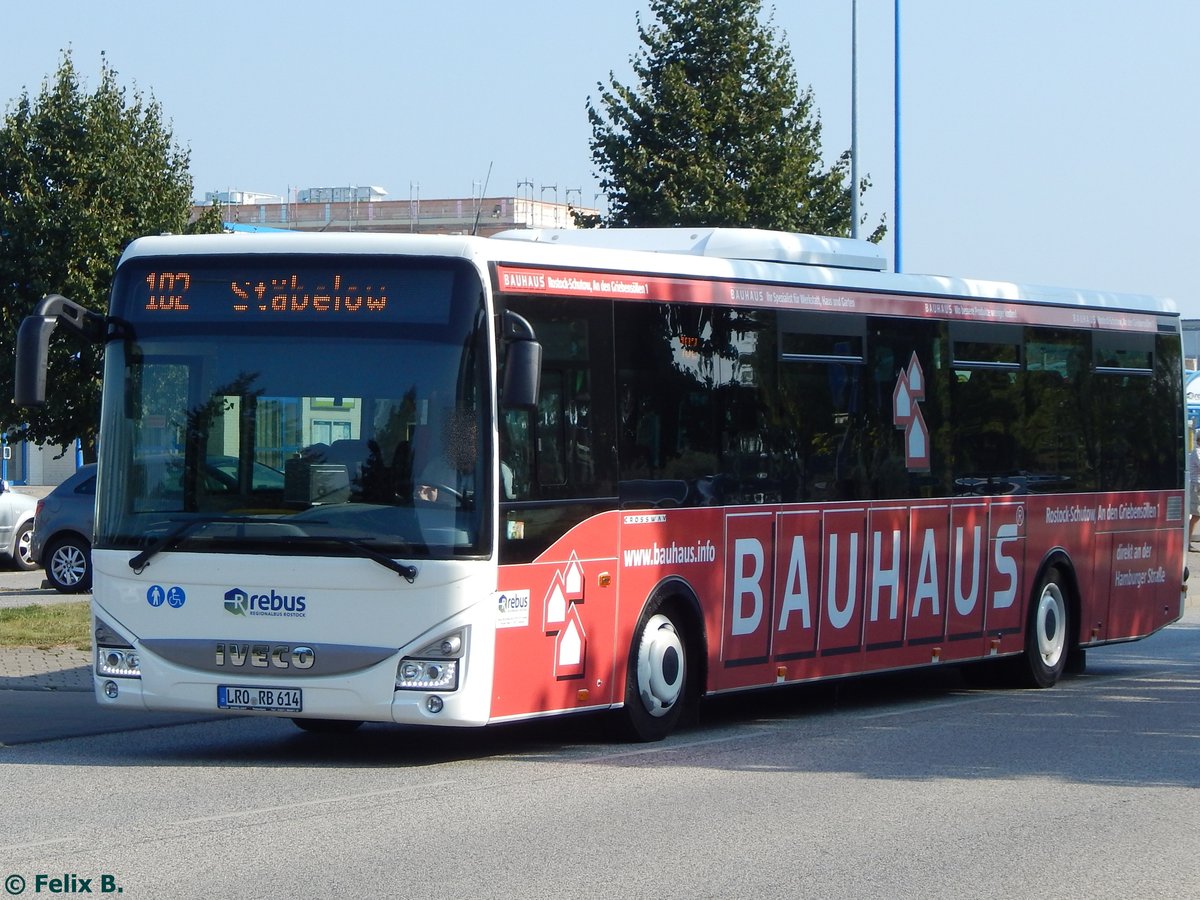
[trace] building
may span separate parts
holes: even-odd
[[[233,191],[214,197],[208,194],[205,205],[194,207],[193,216],[199,216],[214,199],[221,205],[224,222],[239,228],[265,228],[313,232],[377,232],[491,235],[499,231],[516,228],[576,228],[573,213],[596,216],[597,209],[516,196],[422,199],[415,194],[406,200],[388,200],[386,190],[374,186],[360,187],[303,188],[295,192],[295,201],[287,202],[280,198],[260,199],[269,195]],[[234,202],[238,198],[251,198],[245,202]]]
[[[280,195],[240,191],[226,191],[224,192],[209,192],[205,194],[204,202],[206,206],[218,203],[223,206],[265,203],[280,203],[284,201]]]
[[[1192,319],[1183,319],[1181,324],[1183,345],[1184,369],[1189,372],[1200,370],[1200,320]]]

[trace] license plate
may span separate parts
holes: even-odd
[[[302,712],[302,690],[292,689],[246,686],[230,686],[220,685],[217,689],[217,701],[219,709],[295,712]]]

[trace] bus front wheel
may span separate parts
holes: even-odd
[[[1049,688],[1058,681],[1066,666],[1070,645],[1069,637],[1071,625],[1067,595],[1069,590],[1059,569],[1050,568],[1040,582],[1034,596],[1027,625],[1024,654],[1021,658],[1021,674],[1025,683],[1032,687]]]
[[[630,738],[640,741],[657,741],[667,736],[678,723],[687,699],[690,673],[686,643],[679,614],[661,599],[650,604],[643,614],[634,634],[628,661],[623,712]]]

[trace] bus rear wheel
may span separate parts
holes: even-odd
[[[1035,591],[1026,631],[1025,650],[1020,660],[1020,673],[1024,682],[1030,687],[1047,688],[1056,684],[1065,669],[1070,649],[1070,615],[1064,576],[1058,568],[1051,568],[1046,572]]]
[[[633,740],[649,742],[664,739],[678,724],[688,697],[689,677],[688,653],[681,621],[677,613],[661,599],[651,603],[644,612],[635,631],[628,660],[623,712],[628,733]]]

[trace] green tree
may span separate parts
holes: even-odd
[[[771,16],[761,25],[762,0],[650,0],[649,7],[657,22],[646,28],[638,16],[641,49],[631,60],[637,85],[623,86],[610,72],[608,88],[601,82],[598,106],[588,99],[592,158],[609,202],[608,226],[740,226],[848,236],[852,218],[848,150],[828,170],[823,167],[820,144],[821,126],[811,89],[799,92],[788,44],[775,30]],[[871,240],[883,238],[882,224]],[[858,189],[864,191],[870,182],[863,178]]]
[[[115,265],[126,245],[139,235],[189,231],[192,187],[188,151],[177,146],[158,102],[135,91],[130,95],[119,85],[116,71],[102,60],[99,84],[92,93],[85,92],[69,51],[64,51],[57,71],[44,81],[36,98],[24,92],[6,112],[0,131],[0,338],[11,351],[0,355],[0,384],[12,385],[15,335],[20,322],[45,294],[58,292],[95,311],[104,312]],[[93,455],[98,422],[102,347],[67,338],[52,341],[47,405],[40,410],[17,410],[9,389],[0,400],[0,420],[23,437],[64,447],[81,437],[88,457]],[[200,229],[216,229],[209,216]]]

